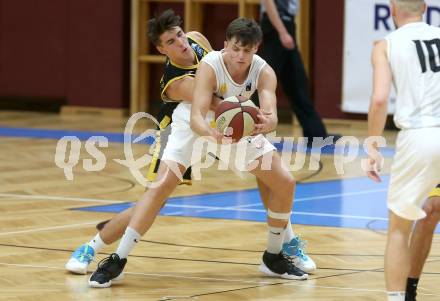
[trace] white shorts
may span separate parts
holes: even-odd
[[[440,127],[435,128],[425,128],[405,130],[400,131],[397,138],[396,145],[396,153],[391,168],[390,184],[388,194],[388,208],[397,215],[408,220],[417,220],[425,217],[426,213],[421,209],[430,192],[436,185],[440,183]]]
[[[190,118],[191,104],[187,103],[180,103],[173,112],[170,135],[162,156],[162,161],[169,160],[180,164],[187,168],[200,162],[207,152],[213,153],[223,161],[226,161],[222,155],[221,150],[221,146],[217,145],[215,150],[214,148],[207,149],[208,140],[202,138],[191,130],[190,125]],[[246,165],[267,153],[276,149],[262,134],[239,143],[236,143],[231,146],[231,158],[235,159],[228,161],[234,163],[238,152],[243,158]],[[209,123],[214,119],[214,111],[209,111],[205,120]],[[243,154],[243,144],[248,144]],[[203,145],[204,149],[199,148]]]

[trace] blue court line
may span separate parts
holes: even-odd
[[[48,129],[34,128],[1,127],[0,128],[0,136],[40,139],[54,139],[58,140],[66,136],[76,136],[80,141],[85,141],[94,136],[103,136],[107,138],[109,142],[116,143],[124,143],[124,133],[104,132],[69,130]],[[329,155],[334,154],[334,152],[338,150],[338,153],[344,153],[344,150],[340,150],[336,149],[334,145],[323,146],[321,152],[322,154]],[[394,148],[382,148],[381,153],[386,157],[392,157],[395,153]],[[150,145],[154,142],[154,137],[146,137],[148,138],[135,143]],[[319,153],[321,149],[317,148],[307,148],[306,153]],[[283,143],[273,143],[279,153],[283,150]],[[358,156],[366,156],[365,152],[361,147],[359,150]],[[136,134],[130,137],[127,137],[127,141],[132,141],[138,137]],[[290,150],[296,153],[297,149],[297,146],[295,143]]]
[[[292,223],[308,225],[355,228],[370,228],[380,230],[386,229],[388,212],[386,205],[386,197],[389,177],[384,175],[382,183],[375,183],[365,177],[358,178],[307,183],[299,183],[297,186],[292,217]],[[242,220],[266,222],[266,212],[260,200],[257,188],[241,191],[227,192],[170,198],[164,208],[160,210],[160,215],[169,216],[181,216],[220,219]],[[73,210],[105,212],[119,212],[131,207],[134,203],[122,203],[107,205],[78,208]]]
[[[50,129],[30,128],[0,127],[0,136],[13,137],[27,138],[42,139],[54,139],[58,140],[66,136],[76,136],[80,141],[85,141],[91,137],[96,136],[103,136],[107,138],[109,142],[120,143],[124,143],[124,133],[102,132],[89,131],[67,130]],[[152,144],[155,140],[151,137],[147,137],[147,139],[138,143],[140,144]],[[133,134],[132,141],[138,136]]]

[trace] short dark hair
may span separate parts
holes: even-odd
[[[235,37],[237,41],[243,46],[254,46],[260,43],[262,39],[262,32],[260,27],[254,20],[245,18],[237,18],[230,23],[226,31],[226,39],[230,40]]]
[[[181,17],[175,14],[173,10],[169,9],[158,16],[149,20],[148,23],[148,31],[147,35],[150,40],[155,46],[159,46],[161,41],[160,40],[160,36],[165,32],[173,28],[182,24]]]

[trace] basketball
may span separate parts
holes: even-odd
[[[252,101],[241,96],[234,96],[224,99],[218,106],[215,113],[216,126],[218,130],[226,136],[231,138],[237,140],[245,136],[249,136],[254,129],[254,126],[257,121],[258,108]],[[228,132],[228,128],[232,128],[232,135]]]

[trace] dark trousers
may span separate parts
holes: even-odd
[[[327,136],[327,132],[323,123],[320,117],[316,111],[310,99],[308,81],[301,57],[297,47],[291,50],[284,48],[282,45],[277,32],[266,15],[262,16],[261,26],[263,33],[263,43],[261,48],[260,55],[273,68],[282,87],[290,102],[291,107],[303,129],[303,133],[304,137],[323,137]],[[290,22],[283,21],[286,28],[292,36],[296,44],[295,24],[294,19]]]

